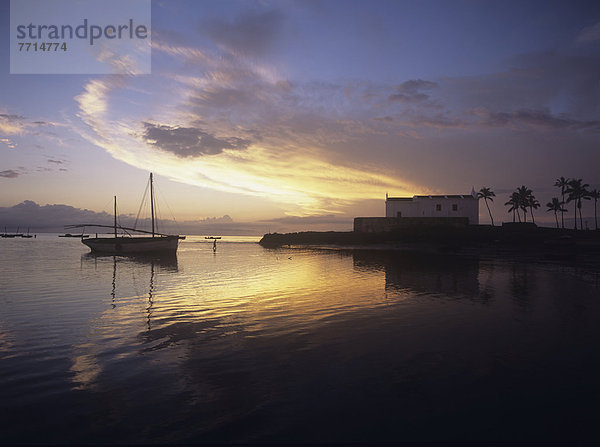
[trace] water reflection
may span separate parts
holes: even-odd
[[[535,273],[529,264],[512,264],[510,268],[510,288],[514,303],[525,311],[529,309],[530,305],[530,301],[532,294],[532,290],[536,288],[535,277]]]
[[[148,281],[148,288],[147,325],[149,330],[151,325],[151,316],[152,312],[155,274],[157,267],[161,272],[178,273],[178,264],[176,254],[171,256],[131,256],[123,257],[112,255],[99,255],[91,253],[87,253],[81,256],[82,263],[93,264],[96,271],[99,263],[104,263],[108,260],[112,260],[112,272],[111,305],[114,310],[117,304],[117,264],[122,265],[123,269],[127,271],[132,271],[131,266],[139,266],[148,267],[150,273]]]
[[[166,278],[179,272],[177,256],[165,257],[124,257],[109,255],[104,256],[87,253],[81,256],[81,269],[84,275],[91,266],[96,275],[95,281],[104,282],[106,291],[110,290],[110,308],[106,310],[91,324],[89,338],[97,342],[86,341],[73,347],[72,366],[74,389],[95,389],[104,368],[111,357],[123,359],[136,355],[136,351],[131,349],[139,331],[152,331],[155,298],[159,292],[157,288],[157,275]],[[144,327],[139,326],[143,320]]]
[[[11,335],[7,330],[3,329],[2,325],[0,323],[0,355],[4,352],[8,352],[9,350],[13,345],[12,341],[11,340]]]
[[[0,312],[0,345],[7,349],[3,369],[24,380],[0,383],[0,391],[10,398],[0,401],[0,409],[18,407],[34,417],[18,417],[7,410],[9,439],[41,443],[49,433],[57,444],[93,439],[103,444],[299,442],[346,442],[439,440],[524,439],[572,435],[597,419],[596,403],[600,396],[600,356],[596,347],[600,334],[597,270],[580,270],[561,264],[530,264],[496,259],[378,251],[267,250],[254,244],[220,244],[216,258],[209,246],[184,245],[176,260],[140,259],[72,253],[35,289],[9,278],[3,289],[11,301]],[[38,438],[29,437],[29,428],[15,428],[14,420],[23,427],[33,419]],[[48,263],[32,261],[31,271],[41,271]],[[30,377],[47,389],[32,388]],[[37,305],[41,316],[31,317]],[[32,406],[22,406],[26,397]]]
[[[109,260],[122,262],[125,264],[152,265],[159,267],[162,270],[174,273],[178,271],[178,261],[177,254],[156,256],[140,255],[132,256],[134,255],[124,256],[104,255],[87,252],[81,256],[82,264],[92,264],[97,268],[99,263],[103,263]]]
[[[473,300],[490,299],[492,292],[482,293],[479,280],[480,274],[480,260],[475,257],[461,257],[414,252],[357,250],[353,254],[354,267],[361,270],[374,271],[383,270],[385,274],[385,286],[387,291],[408,292],[419,294],[435,294],[447,297],[467,298]]]

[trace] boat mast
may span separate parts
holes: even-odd
[[[115,240],[117,237],[117,209],[116,200],[116,196],[114,196],[114,234]],[[83,232],[82,233],[83,235]]]
[[[154,174],[150,173],[150,191],[151,207],[152,227],[152,236],[154,239],[155,235],[155,220],[154,207],[153,186],[153,175]]]

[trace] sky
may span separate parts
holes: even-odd
[[[543,205],[560,192],[553,184],[558,177],[581,178],[593,188],[600,188],[600,4],[596,1],[477,1],[473,0],[403,1],[271,1],[161,0],[152,2],[151,74],[81,75],[10,75],[9,0],[0,1],[0,226],[25,218],[60,209],[62,220],[101,217],[112,212],[112,197],[117,194],[121,213],[135,216],[150,172],[154,172],[164,214],[193,228],[194,222],[229,225],[229,230],[240,234],[300,230],[350,230],[354,216],[384,216],[385,196],[411,196],[415,194],[467,194],[486,185],[497,193],[492,208],[496,222],[512,220],[503,204],[518,186],[527,185]],[[553,216],[542,207],[537,212],[539,222],[553,223]],[[480,204],[480,222],[489,222],[487,209]],[[584,203],[584,215],[593,216],[593,202]]]

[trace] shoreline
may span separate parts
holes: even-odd
[[[435,254],[492,255],[532,258],[568,259],[581,254],[600,254],[600,230],[585,230],[559,229],[518,223],[494,227],[485,225],[469,226],[458,228],[440,226],[436,227],[411,227],[395,231],[374,233],[348,232],[317,232],[275,233],[265,234],[258,243],[265,248],[303,248],[331,250],[364,250],[417,252]]]

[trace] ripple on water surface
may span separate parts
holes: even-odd
[[[0,408],[7,416],[0,424],[6,443],[69,442],[143,443],[147,442],[352,441],[524,439],[568,438],[574,433],[591,436],[600,391],[596,380],[600,367],[596,344],[599,339],[598,268],[594,265],[510,262],[505,260],[369,251],[266,250],[245,238],[219,240],[216,253],[204,238],[190,237],[182,242],[177,256],[169,259],[139,259],[91,256],[81,242],[43,235],[31,240],[3,239],[0,265]]]

